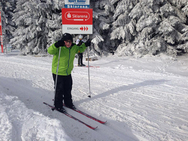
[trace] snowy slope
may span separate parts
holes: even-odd
[[[1,140],[22,141],[36,141],[40,140],[49,141],[60,141],[64,140],[85,141],[186,141],[188,138],[188,77],[188,66],[187,59],[182,57],[178,60],[168,57],[163,56],[159,57],[151,57],[147,56],[139,59],[124,57],[119,58],[115,56],[101,58],[97,61],[89,63],[96,67],[90,68],[91,82],[91,98],[88,98],[88,71],[86,67],[75,67],[72,73],[73,79],[73,89],[72,93],[75,106],[84,111],[96,117],[107,121],[107,125],[102,125],[70,110],[66,109],[73,115],[93,126],[98,126],[98,129],[94,131],[83,125],[55,111],[53,112],[41,102],[45,101],[52,104],[52,100],[54,96],[52,76],[51,75],[51,65],[52,57],[37,57],[0,54],[0,136]],[[75,65],[78,63],[75,58]]]

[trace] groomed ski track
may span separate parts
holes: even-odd
[[[167,60],[165,65],[160,64],[160,60],[158,61],[145,60],[141,63],[140,60],[133,60],[125,58],[104,59],[100,60],[92,65],[100,66],[100,68],[90,68],[91,80],[91,98],[87,97],[88,91],[87,68],[75,67],[72,73],[73,79],[73,91],[72,91],[74,103],[79,109],[108,122],[104,125],[91,120],[70,110],[69,111],[88,123],[94,126],[99,126],[96,131],[90,130],[76,121],[70,119],[57,112],[53,112],[41,102],[45,101],[52,104],[51,100],[54,96],[53,89],[53,84],[51,72],[51,57],[35,57],[13,56],[0,56],[1,73],[0,74],[0,87],[2,91],[9,95],[16,96],[25,104],[28,109],[32,109],[46,116],[60,121],[67,135],[74,141],[89,141],[140,141],[162,141],[170,140],[177,141],[185,141],[188,137],[188,108],[188,75],[173,73],[174,69],[169,70],[171,65],[173,66],[173,60]],[[154,63],[156,63],[152,68],[147,68]],[[18,138],[20,138],[18,133]]]

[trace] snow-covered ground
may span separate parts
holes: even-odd
[[[43,101],[53,104],[52,100],[54,96],[54,92],[51,71],[51,65],[52,57],[42,57],[22,56],[16,55],[13,52],[8,54],[0,54],[0,140],[5,141],[88,141],[188,141],[188,60],[186,56],[176,59],[164,56],[158,57],[151,57],[147,56],[143,58],[118,57],[116,56],[104,57],[89,63],[93,66],[99,66],[90,68],[91,88],[91,98],[88,98],[88,68],[84,67],[75,67],[72,73],[73,79],[73,88],[72,93],[75,106],[80,109],[102,120],[107,120],[107,124],[103,125],[85,117],[68,109],[67,111],[82,120],[93,126],[98,126],[97,130],[92,130],[78,122],[69,118],[62,114],[55,111],[50,110],[50,108],[43,104]],[[75,65],[78,63],[75,58]]]

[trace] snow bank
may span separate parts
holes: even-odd
[[[1,140],[6,141],[10,140],[15,141],[36,141],[40,140],[49,141],[56,141],[54,140],[61,141],[71,141],[71,140],[65,133],[62,126],[64,126],[58,120],[47,117],[38,112],[35,112],[35,111],[31,109],[27,109],[23,102],[21,102],[18,98],[13,96],[9,96],[2,92],[0,92],[0,136]]]

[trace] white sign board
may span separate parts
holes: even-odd
[[[78,9],[66,8],[62,8],[62,25],[63,33],[78,34],[93,34],[93,10],[91,9]]]
[[[90,6],[90,0],[65,0],[65,8],[89,8]]]

